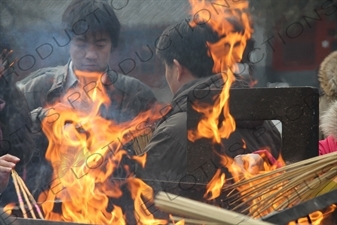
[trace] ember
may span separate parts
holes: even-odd
[[[296,222],[291,222],[287,225],[320,225],[324,219],[325,218],[326,218],[332,213],[336,210],[336,205],[334,204],[330,206],[323,212],[319,211],[314,212],[303,218],[299,218]]]

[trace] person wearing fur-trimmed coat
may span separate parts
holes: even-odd
[[[323,140],[319,141],[319,155],[321,155],[337,151],[337,101],[334,101],[328,109],[321,117],[321,123],[320,127],[321,129],[323,134],[327,137]]]
[[[318,79],[320,84],[320,88],[322,92],[320,96],[319,107],[320,117],[325,114],[330,107],[333,103],[335,101],[337,101],[337,51],[335,51],[331,53],[321,62],[318,73]],[[327,137],[321,129],[320,132],[320,140],[327,138]],[[322,127],[322,120],[320,120],[320,124]],[[335,123],[335,127],[337,127],[337,124]],[[337,114],[334,115],[337,117]]]

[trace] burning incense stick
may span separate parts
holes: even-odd
[[[195,222],[200,219],[199,224],[213,224],[232,225],[236,224],[245,225],[271,225],[271,223],[253,219],[244,215],[223,209],[203,203],[192,200],[179,196],[178,197],[174,195],[162,192],[160,192],[156,197],[155,202],[156,206],[162,210],[166,212],[176,214],[187,217],[192,219],[191,221]]]
[[[232,204],[235,205],[234,210],[247,204],[250,206],[241,211],[255,218],[259,218],[274,211],[286,209],[306,200],[313,198],[319,195],[330,191],[337,188],[337,181],[334,180],[337,178],[337,160],[336,162],[337,152],[336,152],[312,158],[289,165],[248,179],[241,180],[231,185],[224,187],[222,191],[233,190],[228,194],[228,198],[232,200]],[[236,188],[239,192],[233,193]]]
[[[36,219],[37,218],[33,209],[32,203],[33,204],[38,213],[40,219],[44,219],[41,211],[35,200],[24,183],[24,182],[15,170],[12,170],[12,176],[16,191],[16,192],[18,196],[20,208],[23,214],[24,218],[27,218],[27,213],[24,205],[24,201],[27,203],[29,211],[34,219]],[[22,193],[24,198],[24,200],[22,197]]]

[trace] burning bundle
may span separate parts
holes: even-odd
[[[151,129],[152,130],[147,133],[142,134],[136,137],[133,143],[133,147],[135,151],[136,155],[142,155],[144,152],[145,147],[146,147],[150,140],[152,136],[153,130]]]
[[[31,194],[21,178],[15,170],[12,170],[12,175],[13,181],[18,198],[19,202],[20,210],[22,211],[24,219],[25,218],[27,218],[28,213],[26,210],[25,205],[25,201],[28,206],[29,212],[34,219],[38,218],[40,219],[44,219],[44,218],[38,205],[34,198]],[[34,205],[38,215],[36,216],[32,205]]]
[[[155,202],[156,206],[162,210],[171,213],[177,214],[181,216],[187,217],[192,219],[185,219],[174,217],[172,218],[177,219],[181,219],[191,224],[211,224],[232,225],[236,224],[247,225],[269,225],[272,223],[265,222],[258,220],[253,219],[249,217],[213,206],[203,203],[188,199],[180,196],[178,197],[174,195],[162,192],[160,192],[156,197]]]
[[[227,186],[222,189],[224,191],[230,191],[228,197],[232,205],[236,206],[232,208],[235,210],[246,204],[250,206],[245,208],[242,212],[255,218],[259,218],[275,211],[283,210],[294,206],[304,201],[308,200],[337,188],[337,161],[336,163],[337,152],[336,152],[312,158],[285,166],[281,168],[248,178],[241,178],[235,183]],[[239,190],[239,192],[235,192],[232,190]]]

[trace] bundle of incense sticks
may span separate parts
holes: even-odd
[[[227,199],[234,206],[230,209],[235,210],[246,205],[249,205],[241,212],[255,218],[259,218],[275,211],[287,209],[307,200],[314,198],[322,194],[327,193],[337,188],[337,152],[333,152],[325,155],[315,157],[285,166],[281,168],[258,175],[248,179],[243,179],[233,184],[223,187],[223,191],[229,192]],[[235,189],[240,192],[234,192]]]
[[[189,224],[220,225],[238,225],[236,224],[245,225],[271,225],[271,223],[266,222],[254,219],[244,215],[234,212],[219,208],[214,206],[189,199],[164,192],[160,192],[155,199],[155,205],[163,211],[187,218],[173,217],[173,219],[178,220],[180,219]]]
[[[135,151],[136,155],[142,155],[144,152],[145,147],[146,147],[150,140],[152,136],[153,132],[151,131],[152,132],[148,132],[145,134],[140,135],[135,138],[133,145],[133,147]]]
[[[35,219],[44,219],[44,218],[40,209],[37,203],[34,198],[29,191],[24,182],[17,172],[14,170],[12,170],[12,176],[17,196],[18,196],[19,204],[21,210],[24,218],[28,218],[28,213]],[[38,216],[38,218],[35,214],[33,206],[34,206],[37,212]],[[25,204],[27,204],[29,212],[26,211]]]

